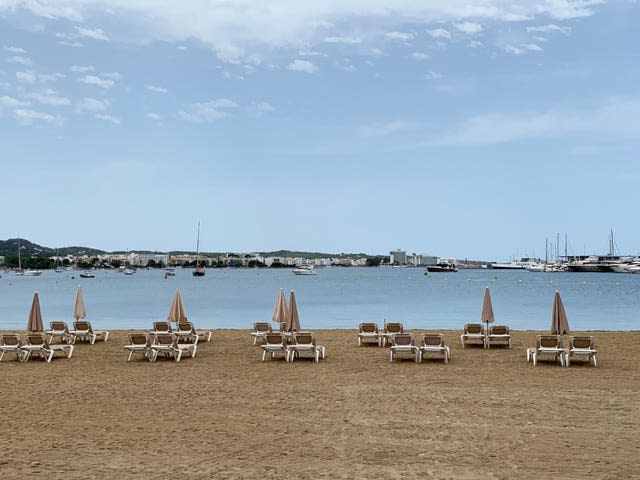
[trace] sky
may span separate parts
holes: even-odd
[[[0,239],[21,237],[49,247],[79,245],[109,250],[196,250],[197,222],[201,222],[201,252],[250,252],[283,249],[337,253],[358,252],[385,254],[396,249],[439,256],[500,261],[526,255],[545,257],[545,240],[568,239],[568,254],[606,253],[611,228],[621,253],[640,254],[640,224],[637,220],[640,159],[640,3],[630,0],[351,0],[301,1],[125,0],[0,0]]]

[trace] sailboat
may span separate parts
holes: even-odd
[[[54,263],[54,270],[56,273],[60,273],[64,272],[64,270],[61,265],[59,259],[58,250],[56,250],[56,255]]]
[[[199,262],[199,244],[200,226],[200,222],[198,222],[197,246],[195,268],[192,274],[195,277],[200,277],[205,276],[205,271],[204,266],[201,266]]]
[[[23,270],[21,264],[21,254],[20,239],[17,240],[18,246],[18,264],[19,262],[18,268],[15,272],[16,275],[35,276],[39,276],[42,272],[39,270]]]

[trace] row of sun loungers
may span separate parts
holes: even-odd
[[[535,367],[539,360],[551,360],[559,363],[564,366],[568,367],[572,359],[575,360],[585,361],[597,367],[597,352],[593,336],[569,336],[569,345],[567,351],[563,346],[563,339],[561,335],[537,335],[536,348],[529,348],[526,353],[527,361],[531,361]]]
[[[201,337],[206,342],[211,342],[212,331],[196,329],[193,323],[185,321],[177,322],[176,329],[168,322],[154,322],[152,331],[148,333],[133,333],[128,335],[129,343],[124,346],[124,353],[125,361],[131,361],[136,355],[153,362],[157,360],[159,356],[173,360],[178,361],[185,356],[196,357],[198,341]]]
[[[260,344],[261,353],[260,357],[263,362],[268,356],[272,359],[282,356],[286,362],[294,362],[296,358],[309,356],[317,363],[326,357],[326,348],[322,345],[316,344],[315,334],[307,331],[291,332],[273,331],[270,324],[266,322],[256,322],[253,326],[253,330],[251,334],[254,346]]]
[[[50,363],[55,353],[61,353],[67,358],[71,358],[74,350],[74,345],[66,343],[58,344],[50,343],[46,335],[39,333],[31,333],[22,338],[16,334],[4,334],[0,335],[0,362],[6,354],[15,354],[19,362],[27,362],[32,358],[40,358]]]
[[[102,330],[93,330],[90,322],[77,320],[73,324],[74,330],[69,330],[67,323],[63,321],[54,321],[50,322],[50,329],[44,332],[48,337],[49,342],[58,339],[67,344],[75,344],[77,340],[85,340],[93,344],[98,340],[108,341],[109,332]]]

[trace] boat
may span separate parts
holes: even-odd
[[[81,277],[79,278],[95,278],[95,275],[90,271],[87,270],[80,272],[79,276]]]
[[[194,270],[191,274],[195,277],[201,277],[205,276],[205,271],[204,266],[201,266],[199,262],[199,244],[200,226],[200,222],[198,222],[197,244],[197,248],[195,266]]]
[[[176,269],[172,268],[168,267],[169,268],[165,268],[164,271],[165,276],[174,276],[176,275],[175,270]]]
[[[292,271],[294,275],[316,275],[316,273],[313,267],[311,266],[299,266],[295,268]]]
[[[457,268],[456,268],[455,264],[448,262],[439,262],[433,265],[427,265],[425,274],[431,273],[444,272],[457,272]]]
[[[24,273],[25,276],[38,276],[42,274],[42,271],[38,270],[28,270],[24,271]]]
[[[58,252],[56,249],[56,254],[54,262],[54,271],[57,273],[63,273],[64,271],[61,264],[60,264]]]
[[[495,269],[516,270],[522,270],[534,268],[539,266],[539,262],[532,258],[527,257],[523,257],[519,260],[513,260],[508,263],[491,263],[489,267]]]
[[[640,273],[640,265],[632,263],[619,263],[615,264],[611,264],[610,267],[611,271],[617,273],[631,273],[636,274]]]
[[[121,272],[125,275],[133,275],[135,274],[135,270],[130,268],[126,268]]]

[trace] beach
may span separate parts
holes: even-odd
[[[640,437],[637,430],[640,423],[640,332],[593,332],[598,350],[598,368],[576,363],[567,368],[544,362],[535,367],[525,359],[525,348],[535,346],[535,331],[512,331],[513,349],[460,348],[459,331],[443,331],[452,354],[452,362],[388,362],[388,350],[374,346],[358,347],[356,330],[315,330],[317,342],[327,347],[327,358],[318,364],[306,359],[289,364],[281,360],[259,361],[259,347],[252,346],[249,330],[215,330],[212,342],[199,344],[197,356],[176,363],[169,360],[124,362],[123,351],[128,331],[112,331],[108,343],[78,344],[71,360],[56,356],[50,365],[36,359],[24,364],[5,358],[0,367],[3,388],[0,398],[4,432],[0,440],[2,478],[129,479],[191,478],[195,479],[370,478],[480,479],[541,478],[637,478],[640,474]]]

